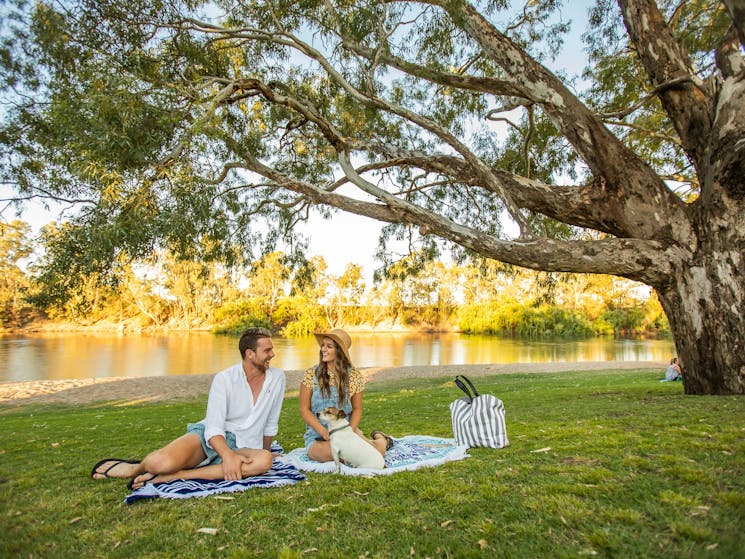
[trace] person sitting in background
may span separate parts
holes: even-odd
[[[679,359],[676,357],[672,357],[670,364],[665,373],[665,378],[661,380],[661,382],[682,381],[682,374],[681,369],[679,363]]]

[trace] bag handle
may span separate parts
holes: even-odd
[[[469,401],[479,396],[478,392],[471,381],[463,375],[457,375],[454,380],[456,386],[462,390],[466,395]]]

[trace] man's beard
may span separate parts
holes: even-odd
[[[264,360],[253,360],[252,363],[255,369],[265,374],[269,366],[267,362]]]

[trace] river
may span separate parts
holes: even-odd
[[[214,373],[238,361],[237,336],[217,336],[207,333],[173,333],[157,335],[130,335],[75,333],[52,334],[0,337],[0,381],[14,381],[151,376]],[[435,334],[413,333],[352,333],[351,355],[358,367],[376,367],[508,363],[604,361],[665,361],[675,353],[671,340],[639,340],[596,338],[584,340],[536,341],[507,339],[485,336],[450,333]],[[318,358],[318,347],[314,338],[293,339],[274,337],[276,357],[271,364],[286,370],[299,370],[314,364]]]

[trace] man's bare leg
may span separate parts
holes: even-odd
[[[100,473],[93,473],[93,479],[102,479],[106,477],[127,479],[136,477],[148,472],[154,474],[169,473],[196,466],[207,457],[202,449],[200,436],[191,433],[187,433],[163,447],[150,453],[139,463],[134,464],[122,462],[118,463],[106,471],[113,463],[108,461],[103,463],[97,468],[97,472],[106,472],[106,474]]]
[[[199,436],[193,433],[188,433],[176,439],[164,447],[150,453],[143,459],[135,476],[146,473],[157,475],[173,473],[181,470],[195,467],[206,458]]]
[[[222,464],[214,464],[197,468],[190,466],[174,472],[165,472],[156,474],[148,469],[133,480],[132,489],[138,489],[146,483],[160,483],[178,479],[200,479],[213,480],[224,479]],[[236,452],[251,459],[251,461],[242,465],[241,474],[243,478],[263,474],[271,468],[273,458],[270,452],[262,449],[238,449]]]

